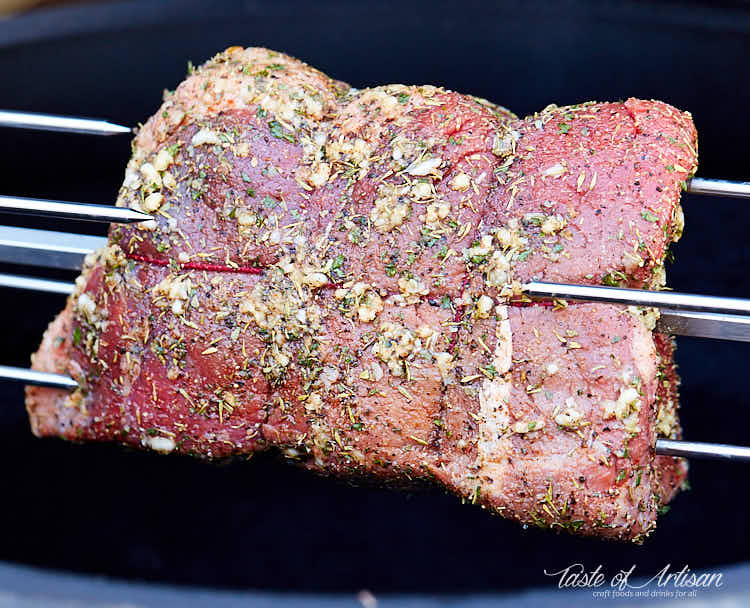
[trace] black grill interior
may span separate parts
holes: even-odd
[[[696,568],[747,561],[748,466],[695,461],[691,469],[692,490],[679,496],[644,547],[583,540],[519,527],[437,492],[398,493],[372,488],[356,488],[313,476],[265,456],[226,465],[212,465],[186,458],[130,452],[117,447],[35,439],[29,432],[21,387],[0,384],[1,560],[111,576],[219,587],[296,590],[487,591],[551,584],[542,573],[578,561],[612,571],[637,564],[639,571],[654,572],[671,562]],[[750,91],[746,60],[750,54],[750,8],[747,3],[511,2],[496,6],[481,2],[367,3],[325,2],[297,4],[286,0],[228,3],[174,2],[115,3],[44,12],[0,23],[0,107],[103,117],[134,126],[157,109],[163,87],[174,87],[185,74],[187,61],[201,62],[228,45],[262,45],[287,52],[355,86],[396,82],[437,84],[492,99],[523,115],[556,103],[640,97],[659,98],[692,112],[700,132],[701,176],[749,180]],[[99,138],[3,130],[0,142],[0,193],[90,202],[113,200],[129,153],[128,138]],[[685,196],[687,227],[667,276],[674,289],[731,296],[750,297],[748,277],[750,208],[747,201]],[[689,439],[750,444],[746,370],[750,345],[680,338],[677,356],[683,378],[681,419]],[[63,301],[61,297],[2,291],[1,363],[24,366]],[[94,232],[95,226],[0,217],[5,224]],[[4,266],[0,270],[33,273],[33,269]]]

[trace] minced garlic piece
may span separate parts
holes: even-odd
[[[173,157],[167,149],[162,149],[156,156],[153,162],[153,166],[157,171],[162,172],[166,171],[173,162]]]
[[[467,259],[471,260],[479,258],[483,258],[492,252],[493,248],[492,243],[492,235],[484,235],[479,239],[479,243],[469,248],[464,249],[464,255]]]
[[[505,297],[514,294],[517,290],[510,271],[511,267],[510,261],[527,245],[528,240],[520,236],[518,219],[511,219],[507,226],[502,226],[494,230],[492,235],[484,235],[480,240],[480,244],[463,251],[471,260],[477,262],[486,261],[485,284],[490,287],[501,288],[501,296]],[[499,245],[499,249],[495,250],[493,246],[493,236]],[[478,259],[472,259],[473,256],[484,256]]]
[[[685,222],[684,216],[684,212],[682,206],[678,204],[674,212],[674,217],[673,224],[674,230],[673,241],[676,242],[680,239],[684,230]]]
[[[433,189],[430,183],[426,181],[420,181],[411,186],[411,196],[418,200],[432,198],[433,196]]]
[[[168,306],[168,303],[164,302],[162,297],[166,297],[171,303],[170,307],[173,314],[179,315],[184,313],[185,309],[185,304],[190,297],[191,292],[193,288],[190,277],[176,277],[169,275],[158,284],[152,288],[152,292],[157,296],[156,305],[162,307]]]
[[[235,408],[237,405],[237,400],[235,396],[232,392],[228,391],[224,391],[222,394],[222,398],[227,405],[231,408]]]
[[[566,171],[565,167],[559,162],[542,171],[543,176],[550,176],[556,178],[562,176]]]
[[[88,322],[95,322],[96,305],[92,298],[87,293],[83,293],[78,296],[77,305],[78,312],[84,316]]]
[[[657,433],[661,436],[668,438],[676,438],[677,422],[674,409],[674,405],[671,401],[667,404],[661,404],[658,411],[657,418],[655,426]]]
[[[442,202],[440,203],[434,203],[427,206],[424,218],[425,225],[433,226],[438,225],[440,221],[446,218],[450,212],[450,204]]]
[[[518,221],[514,219],[509,222],[507,226],[498,227],[495,231],[495,237],[500,245],[504,249],[509,248],[514,249],[518,249],[526,245],[527,241],[520,236]]]
[[[470,187],[471,183],[470,177],[466,173],[462,172],[454,177],[450,182],[449,186],[452,190],[459,191],[465,191]]]
[[[305,402],[304,406],[306,411],[311,412],[318,412],[322,411],[322,400],[321,396],[317,393],[311,393]]]
[[[641,320],[646,329],[650,331],[654,330],[657,322],[660,317],[660,313],[659,309],[651,307],[639,307],[630,305],[627,310],[630,314]]]
[[[566,220],[562,216],[558,215],[551,215],[546,217],[540,226],[541,232],[547,235],[550,235],[560,231],[566,226]]]
[[[322,287],[326,285],[330,282],[326,274],[322,272],[309,272],[304,277],[304,283],[309,286],[315,288]]]
[[[394,138],[391,142],[393,160],[400,163],[403,161],[404,163],[408,162],[407,159],[413,158],[417,153],[417,146],[416,142],[399,135]]]
[[[581,425],[583,417],[582,413],[576,409],[576,403],[572,397],[568,397],[565,401],[566,408],[560,413],[556,415],[555,422],[562,427],[570,429],[576,429]]]
[[[233,152],[235,156],[241,158],[245,158],[249,156],[251,147],[249,142],[242,142],[233,147]]]
[[[438,352],[434,354],[437,367],[444,381],[448,378],[450,372],[454,365],[453,357],[450,353],[446,352]]]
[[[141,187],[142,183],[139,174],[132,169],[129,166],[126,170],[125,177],[123,183],[123,187],[132,190],[136,190]]]
[[[372,154],[372,149],[371,145],[361,138],[357,138],[353,142],[340,139],[329,142],[325,147],[326,157],[330,162],[346,164],[350,169],[352,165],[359,168],[359,177],[363,177],[370,165],[369,159]]]
[[[389,232],[403,223],[410,213],[410,207],[408,203],[404,202],[400,202],[399,197],[405,194],[404,189],[386,184],[382,184],[379,189],[379,197],[375,200],[374,207],[370,213],[370,217],[376,230],[381,233]]]
[[[387,119],[393,119],[398,117],[403,111],[403,106],[397,97],[388,93],[380,87],[376,87],[365,91],[360,98],[360,104],[374,105],[379,109],[382,116]]]
[[[110,245],[94,253],[98,255],[101,261],[111,267],[116,267],[125,262],[126,260],[123,251],[118,245]]]
[[[419,276],[410,278],[402,277],[398,281],[398,285],[402,295],[403,295],[407,304],[413,304],[419,302],[420,296],[429,294],[429,289]]]
[[[542,429],[545,425],[545,421],[541,419],[540,420],[524,422],[518,422],[514,423],[511,427],[511,432],[519,434],[524,434]]]
[[[416,176],[426,176],[434,173],[438,167],[442,164],[442,159],[439,157],[432,157],[434,158],[418,159],[409,165],[406,170],[409,175]]]
[[[509,276],[510,264],[506,256],[501,251],[495,250],[489,260],[486,277],[486,284],[491,287],[500,287],[504,285],[508,282]]]
[[[357,308],[357,313],[360,321],[366,322],[370,322],[374,320],[379,312],[383,311],[383,302],[379,295],[373,291],[368,291],[360,300],[360,302]]]
[[[240,209],[236,212],[235,216],[239,225],[244,227],[256,225],[257,218],[255,214],[246,209]]]
[[[346,287],[337,289],[334,293],[334,298],[338,300],[349,299],[354,299],[354,303],[353,310],[355,310],[360,321],[367,322],[373,321],[379,312],[383,311],[383,302],[379,295],[370,284],[363,282],[358,282]]]
[[[372,382],[379,382],[383,378],[384,374],[383,370],[381,366],[378,362],[375,361],[370,364],[369,368],[364,369],[359,376],[361,379],[368,380]]]
[[[334,293],[334,297],[339,300],[348,298],[357,297],[363,294],[366,290],[370,289],[370,284],[363,282],[356,282],[358,283],[345,284],[345,287],[337,289]]]
[[[415,336],[411,331],[404,327],[392,322],[385,322],[380,325],[380,334],[376,342],[373,347],[372,352],[385,363],[387,364],[390,371],[394,376],[400,377],[404,375],[404,367],[403,362],[413,351],[415,347]]]
[[[629,387],[625,389],[622,389],[616,402],[609,401],[604,403],[604,419],[615,417],[618,420],[623,421],[626,430],[631,433],[636,434],[641,431],[638,422],[638,413],[640,412],[641,404],[638,391],[634,387]]]
[[[664,265],[660,264],[653,269],[651,278],[648,283],[648,289],[653,291],[657,291],[661,290],[665,287],[666,283],[666,271]]]
[[[170,453],[176,448],[176,444],[174,440],[168,437],[153,436],[155,437],[147,437],[142,440],[143,445],[150,448],[155,451],[162,453]]]
[[[220,145],[222,142],[217,133],[207,128],[203,128],[194,134],[191,140],[191,145],[194,146],[207,145],[205,144],[214,145]]]
[[[497,156],[502,157],[511,154],[514,150],[517,137],[515,136],[517,132],[512,132],[502,135],[498,134],[497,133],[493,141],[492,153]]]
[[[257,284],[250,297],[241,301],[238,308],[240,313],[252,315],[257,325],[263,329],[267,329],[269,326],[268,318],[271,312],[267,306],[263,303],[262,296],[262,288]]]
[[[152,213],[160,208],[164,199],[163,194],[156,192],[150,194],[145,198],[142,206],[143,210],[148,213]]]
[[[326,184],[331,174],[331,168],[329,164],[324,162],[316,162],[310,169],[310,171],[306,181],[313,187],[320,187]]]
[[[152,163],[145,163],[140,167],[140,171],[146,181],[145,185],[149,190],[154,189],[160,189],[162,186],[162,180],[160,175]]]
[[[177,185],[177,182],[174,176],[169,172],[164,172],[162,178],[164,187],[171,191],[175,189]]]
[[[477,301],[475,310],[477,318],[484,319],[488,319],[494,307],[494,303],[493,299],[486,295],[482,295]]]

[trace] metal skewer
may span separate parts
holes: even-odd
[[[540,282],[531,281],[523,286],[524,293],[532,297],[576,300],[673,309],[677,311],[689,311],[705,313],[717,313],[737,315],[750,315],[750,300],[665,291],[653,291],[623,288]]]
[[[738,315],[667,310],[661,310],[660,318],[657,322],[657,330],[674,335],[688,336],[744,342],[750,342],[750,317]]]
[[[0,110],[0,126],[38,130],[55,131],[86,134],[101,135],[106,136],[133,132],[130,128],[109,122],[105,120],[34,113],[16,111]]]
[[[697,442],[679,440],[657,439],[655,448],[657,454],[664,455],[691,458],[724,459],[738,461],[750,461],[750,447],[728,445],[724,444]]]
[[[12,288],[24,290],[38,291],[68,295],[74,291],[74,284],[71,282],[67,282],[30,277],[6,274],[0,274],[0,287]]]
[[[23,368],[0,365],[0,379],[21,382],[25,384],[48,387],[66,389],[74,389],[78,387],[78,383],[72,378],[66,375],[44,372]]]
[[[132,129],[106,120],[6,110],[0,110],[0,126],[30,129],[101,135],[110,135],[131,133]],[[750,198],[750,182],[741,182],[735,181],[695,177],[687,180],[686,185],[687,191],[691,193],[743,198]]]
[[[85,256],[107,245],[107,238],[61,232],[0,226],[0,262],[15,264],[24,264],[40,267],[80,270]],[[661,310],[661,315],[656,328],[669,334],[738,341],[750,342],[750,317],[744,315],[678,310],[671,309],[672,297],[685,295],[668,292],[656,292],[668,300],[667,308]],[[74,284],[58,281],[51,281],[14,275],[0,275],[0,287],[6,287],[44,291],[50,293],[67,294],[72,292]],[[651,292],[639,290],[624,290],[628,296],[650,297]],[[606,301],[611,288],[601,288],[593,286],[589,289],[602,290],[602,301]],[[636,303],[631,298],[625,303]],[[539,283],[545,288],[547,284]]]
[[[107,243],[107,238],[63,232],[34,229],[0,226],[0,262],[29,265],[40,267],[76,270],[81,270],[85,256],[94,251],[103,248]]]
[[[110,223],[130,223],[148,221],[153,219],[150,215],[133,209],[103,205],[77,203],[28,198],[5,196],[0,196],[0,212],[26,215],[54,217],[60,219],[71,219]]]
[[[750,447],[677,440],[657,439],[655,449],[656,453],[661,455],[690,458],[724,459],[738,461],[750,461]],[[66,375],[38,371],[30,369],[7,366],[0,366],[0,379],[19,382],[23,384],[71,390],[78,388],[78,382]]]
[[[110,135],[131,133],[132,129],[105,120],[16,111],[0,110],[0,126],[31,129],[101,135]],[[699,194],[741,198],[750,198],[750,182],[741,182],[735,181],[694,177],[686,181],[687,192]]]
[[[661,332],[677,335],[745,342],[750,342],[750,318],[739,315],[730,315],[707,313],[697,313],[668,310],[663,310],[655,328]],[[37,291],[67,295],[74,291],[74,283],[42,279],[17,275],[0,274],[0,287]],[[8,260],[0,255],[0,261]]]
[[[687,192],[698,194],[714,195],[727,197],[740,198],[750,198],[750,182],[742,182],[716,179],[698,178],[692,178],[687,181]]]

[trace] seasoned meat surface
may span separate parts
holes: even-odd
[[[553,108],[522,120],[489,102],[430,86],[391,85],[356,91],[281,53],[232,47],[189,75],[138,133],[117,204],[149,211],[154,222],[111,228],[109,246],[89,257],[66,308],[50,326],[33,361],[34,368],[71,374],[81,385],[73,392],[27,387],[27,404],[34,433],[71,439],[116,441],[159,451],[222,458],[272,448],[315,472],[398,485],[430,480],[467,500],[524,523],[637,542],[653,529],[658,511],[674,494],[687,474],[684,461],[654,455],[656,436],[680,437],[672,340],[653,331],[657,312],[606,305],[525,301],[519,284],[530,279],[656,288],[664,285],[663,263],[669,243],[681,234],[680,186],[696,169],[696,133],[689,115],[660,102],[636,100]]]

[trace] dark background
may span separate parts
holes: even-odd
[[[572,538],[520,527],[436,492],[409,494],[349,486],[318,478],[266,457],[222,466],[95,445],[78,446],[31,437],[19,385],[1,384],[0,395],[0,560],[106,575],[210,586],[293,590],[476,591],[552,585],[541,570],[557,570],[575,561],[612,570],[637,564],[638,572],[651,575],[668,563],[703,568],[750,560],[747,517],[750,470],[747,465],[691,462],[691,491],[678,497],[652,537],[641,547]],[[145,2],[92,5],[41,12],[0,23],[0,108],[99,116],[133,126],[157,109],[163,88],[172,88],[184,77],[188,59],[198,64],[229,45],[264,45],[296,56],[332,75],[359,87],[393,82],[438,84],[491,99],[523,115],[549,104],[640,97],[661,99],[692,112],[700,134],[701,176],[750,179],[750,78],[750,7],[747,3],[509,2],[493,6],[478,2],[293,3],[259,2]],[[113,201],[129,154],[129,140],[2,130],[0,134],[0,193],[94,202]],[[688,439],[748,444],[748,345],[680,338],[678,356],[683,381],[681,417]],[[667,277],[674,289],[731,296],[750,296],[747,276],[749,201],[685,196],[687,228]],[[0,363],[26,366],[47,324],[64,304],[59,296],[1,291]],[[93,232],[92,226],[22,221],[0,216],[1,223]]]

